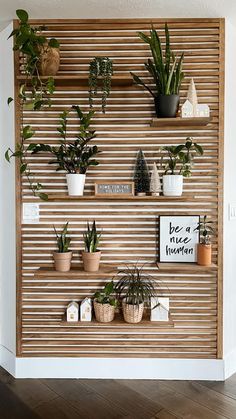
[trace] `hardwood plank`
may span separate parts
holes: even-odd
[[[24,402],[19,399],[6,385],[1,382],[0,383],[0,415],[1,419],[37,419],[40,417],[26,406]]]

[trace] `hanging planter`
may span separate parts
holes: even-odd
[[[183,52],[179,58],[176,57],[170,46],[170,37],[167,23],[165,26],[165,54],[163,54],[163,49],[159,36],[153,27],[150,32],[150,37],[141,32],[137,32],[142,41],[143,41],[149,45],[153,58],[148,60],[145,64],[145,67],[153,80],[151,85],[154,85],[154,89],[148,85],[138,76],[132,73],[133,78],[135,83],[142,86],[147,89],[149,93],[153,96],[157,118],[173,118],[177,116],[180,101],[179,92],[184,75],[182,69],[184,54]]]
[[[111,85],[111,80],[113,72],[113,64],[112,60],[107,57],[96,57],[90,62],[89,73],[89,97],[90,107],[93,108],[94,104],[94,99],[97,95],[99,86],[102,93],[102,112],[105,113],[107,101],[108,96],[109,97]]]
[[[51,46],[50,42],[45,42],[40,49],[40,53],[38,65],[39,74],[43,76],[55,76],[58,72],[60,64],[60,51],[58,47],[55,47]]]

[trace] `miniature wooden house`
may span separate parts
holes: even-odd
[[[91,298],[86,297],[81,303],[80,308],[80,320],[83,321],[91,321],[92,319],[92,303]]]
[[[186,100],[182,106],[181,110],[181,114],[182,118],[189,118],[194,116],[193,111],[193,106],[189,100]]]
[[[194,116],[199,117],[209,117],[210,115],[210,109],[208,105],[206,104],[198,104],[196,108],[196,115]]]
[[[169,298],[165,297],[159,297],[155,298],[151,298],[151,321],[169,321]]]
[[[67,308],[66,313],[67,321],[70,322],[77,322],[79,319],[79,307],[78,303],[74,302],[69,303],[68,307]]]

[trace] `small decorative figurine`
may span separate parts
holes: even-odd
[[[92,303],[91,298],[86,297],[81,303],[80,308],[80,320],[83,321],[91,321],[92,319]]]
[[[152,297],[151,300],[151,321],[168,321],[169,319],[169,298],[167,297]]]
[[[66,312],[67,322],[77,322],[79,319],[79,304],[73,301],[68,305]]]

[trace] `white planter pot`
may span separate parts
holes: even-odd
[[[82,196],[83,194],[85,182],[85,179],[86,175],[84,174],[68,174],[66,175],[67,181],[68,191],[68,195],[73,196]]]
[[[183,191],[183,176],[181,175],[163,175],[163,195],[166,196],[181,196]]]

